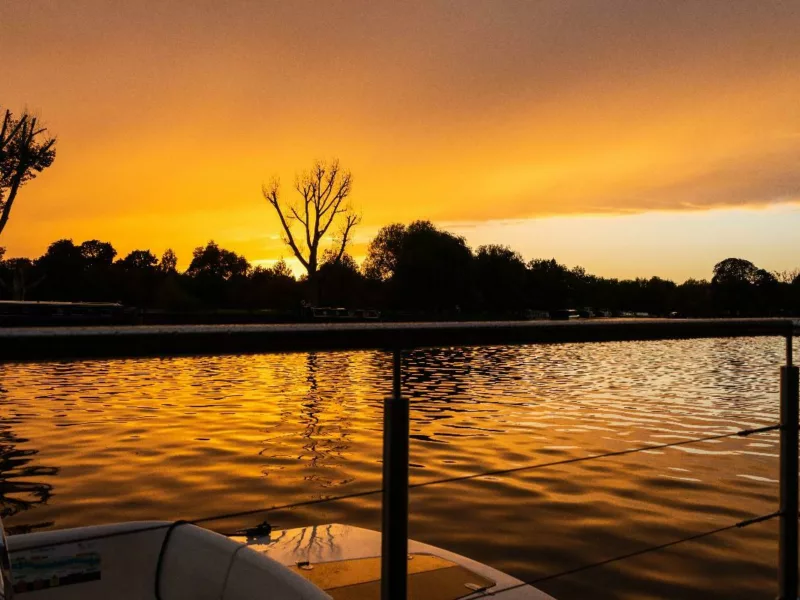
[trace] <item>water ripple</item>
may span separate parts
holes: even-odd
[[[21,531],[123,520],[188,518],[380,488],[382,401],[391,391],[389,356],[378,352],[326,353],[92,361],[3,365],[0,392],[0,505],[11,529]],[[411,442],[412,483],[718,434],[775,423],[778,417],[778,368],[783,356],[782,340],[763,339],[714,340],[438,349],[411,353],[406,359],[403,386],[412,403]],[[776,432],[497,476],[414,490],[411,499],[411,533],[416,538],[458,551],[524,578],[539,577],[776,509],[778,436]],[[766,598],[775,596],[776,525],[767,523],[546,583],[543,587],[558,598]],[[338,521],[379,529],[380,495],[276,514],[270,521],[283,527]],[[225,531],[253,523],[219,523]]]

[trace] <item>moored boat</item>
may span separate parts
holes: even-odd
[[[89,600],[111,598],[123,600],[158,599],[203,599],[246,600],[262,598],[316,600],[367,600],[381,597],[381,534],[361,528],[335,524],[228,537],[188,523],[151,521],[104,525],[15,535],[6,539],[9,570],[5,600],[20,596],[34,600]],[[453,600],[491,594],[506,600],[553,600],[550,596],[504,573],[454,553],[419,542],[409,541],[408,570],[408,598],[420,599]]]
[[[86,325],[107,324],[120,324],[135,323],[139,312],[134,308],[111,302],[76,302],[0,300],[0,326],[9,327],[32,326]]]

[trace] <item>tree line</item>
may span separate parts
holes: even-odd
[[[362,219],[349,202],[353,175],[336,161],[318,162],[296,176],[294,197],[284,198],[277,177],[262,186],[262,195],[277,216],[285,244],[305,271],[298,280],[283,260],[271,267],[252,267],[245,258],[212,242],[195,249],[187,271],[178,272],[176,254],[169,249],[159,258],[148,250],[135,250],[120,258],[111,243],[91,239],[77,245],[68,239],[56,240],[40,258],[6,258],[0,247],[0,297],[17,300],[114,301],[141,308],[180,311],[219,309],[272,309],[289,313],[298,311],[301,305],[376,308],[402,315],[446,318],[457,316],[529,316],[558,309],[575,308],[602,314],[646,313],[651,315],[720,316],[794,315],[800,312],[800,278],[797,273],[772,273],[744,259],[730,258],[714,265],[710,281],[691,279],[680,284],[657,277],[622,280],[591,275],[581,267],[569,268],[553,259],[524,260],[519,253],[504,245],[484,245],[473,251],[462,237],[436,227],[428,221],[387,225],[370,243],[366,259],[360,267],[348,252],[353,230]],[[56,141],[31,113],[25,112],[17,117],[6,109],[0,122],[0,234],[5,227],[20,188],[54,163]]]
[[[115,301],[144,309],[182,312],[219,309],[274,310],[295,315],[308,300],[311,285],[319,306],[381,309],[389,315],[436,318],[479,317],[522,317],[562,308],[591,309],[597,314],[645,313],[656,316],[764,316],[797,314],[800,306],[800,276],[796,273],[771,273],[746,260],[731,257],[714,266],[710,280],[690,279],[680,284],[657,277],[622,280],[591,275],[580,267],[569,268],[553,259],[524,260],[519,253],[503,245],[484,245],[473,251],[463,238],[425,221],[416,221],[409,225],[393,224],[382,228],[369,245],[366,259],[360,267],[348,253],[324,252],[312,283],[307,274],[297,279],[283,260],[270,267],[252,266],[244,257],[211,241],[195,249],[187,269],[179,273],[177,255],[168,249],[160,258],[148,250],[135,250],[120,258],[110,242],[57,240],[38,258],[7,258],[0,253],[0,295],[9,300]]]

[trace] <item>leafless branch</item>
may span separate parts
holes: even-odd
[[[345,217],[341,232],[341,240],[339,249],[336,256],[336,262],[340,262],[346,250],[346,249],[352,229],[361,222],[361,215],[355,213],[349,210]]]
[[[280,181],[276,178],[271,181],[269,185],[262,185],[262,193],[267,201],[273,206],[277,213],[283,230],[285,241],[290,247],[295,255],[304,267],[308,269],[309,264],[303,255],[295,242],[291,229],[283,213],[280,203],[279,197]]]
[[[336,221],[340,223],[340,239],[336,241],[338,246],[337,261],[343,256],[350,240],[352,229],[360,222],[360,218],[345,202],[352,189],[352,176],[350,172],[342,169],[338,160],[334,160],[329,163],[316,161],[309,170],[298,174],[295,180],[295,189],[298,194],[298,204],[292,204],[281,201],[279,186],[275,183],[264,187],[263,192],[265,197],[278,214],[284,233],[285,241],[308,272],[309,277],[313,277],[316,272],[320,255],[320,244]],[[304,230],[307,254],[299,247],[291,231],[291,222],[299,222]]]

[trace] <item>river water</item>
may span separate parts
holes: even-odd
[[[17,532],[140,519],[188,519],[380,488],[382,399],[390,392],[391,356],[378,352],[321,353],[10,364],[0,366],[0,488],[5,524]],[[782,339],[738,339],[446,349],[413,353],[405,357],[403,390],[411,399],[411,481],[415,483],[773,425],[778,419],[779,368],[785,353]],[[528,581],[777,510],[778,436],[767,433],[492,476],[411,490],[410,536],[475,558]],[[774,598],[776,594],[777,519],[544,582],[537,586],[559,598]],[[223,533],[266,520],[279,528],[335,522],[380,529],[380,494],[209,524]]]

